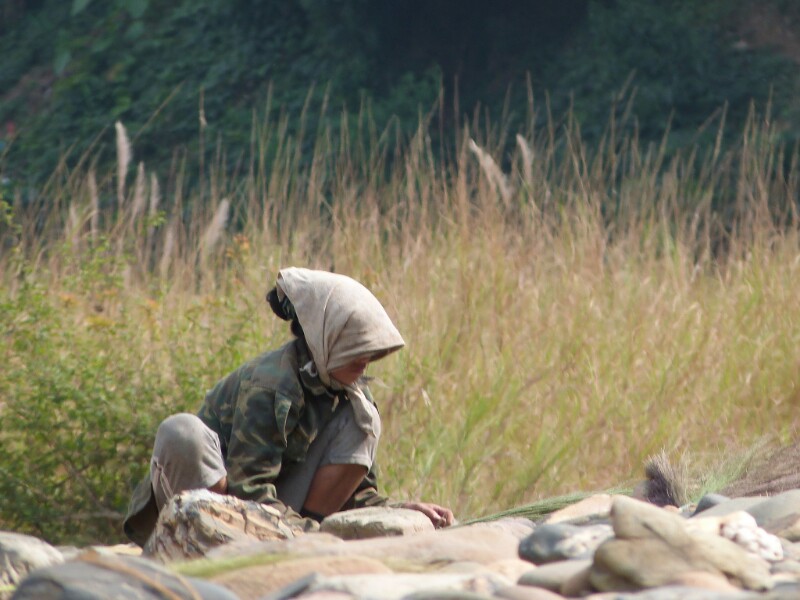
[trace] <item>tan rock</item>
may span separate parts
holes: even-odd
[[[379,537],[411,535],[435,530],[429,518],[419,511],[401,508],[379,507],[368,507],[335,513],[324,519],[319,527],[321,532],[333,534],[343,539],[363,539]]]
[[[633,539],[658,537],[673,545],[682,545],[689,542],[689,536],[685,528],[684,518],[648,503],[623,496],[614,496],[611,512],[611,521],[616,537],[622,539]]]
[[[216,494],[206,490],[192,490],[173,497],[161,512],[154,531],[144,548],[144,555],[164,561],[183,560],[202,557],[215,547],[236,541],[258,541],[288,539],[304,532],[288,524],[277,510],[264,504],[242,500],[232,496]]]
[[[290,559],[267,565],[253,566],[235,570],[213,577],[210,580],[231,590],[243,600],[258,599],[312,573],[329,576],[338,575],[373,574],[388,574],[393,572],[381,562],[370,558],[359,556],[328,556],[318,557]]]
[[[517,582],[521,576],[531,570],[532,566],[529,561],[518,559],[504,559],[485,565],[488,570],[506,578],[513,582]]]
[[[551,524],[577,519],[595,516],[601,517],[609,515],[614,497],[607,494],[597,494],[552,513],[545,519],[544,523]]]
[[[570,597],[580,597],[585,596],[594,591],[590,581],[591,567],[587,567],[577,572],[563,583],[560,591],[563,596]]]
[[[670,581],[667,585],[689,587],[706,589],[723,592],[734,592],[739,591],[739,588],[731,584],[726,577],[703,571],[686,571],[677,575],[674,580]]]
[[[495,592],[495,597],[510,600],[561,600],[564,598],[561,595],[545,589],[530,586],[514,585],[499,590]]]

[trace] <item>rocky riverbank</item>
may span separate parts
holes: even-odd
[[[800,490],[790,490],[771,497],[728,498],[710,494],[695,506],[662,508],[624,496],[596,495],[537,521],[516,518],[436,530],[418,513],[401,509],[366,509],[335,514],[324,521],[319,532],[303,533],[288,526],[277,513],[254,504],[200,490],[174,498],[143,554],[133,546],[80,549],[54,548],[35,538],[0,532],[0,595],[14,600],[79,598],[245,600],[431,599],[445,598],[531,600],[585,597],[596,599],[800,599]]]

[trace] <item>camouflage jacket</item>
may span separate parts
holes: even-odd
[[[276,489],[282,478],[302,463],[306,456],[309,446],[331,419],[340,403],[347,400],[343,391],[337,394],[326,388],[318,378],[299,369],[311,359],[304,340],[296,339],[278,349],[258,356],[221,380],[207,393],[198,417],[219,436],[228,479],[228,493],[240,498],[270,505],[282,512],[288,520],[307,528],[313,527],[277,498]],[[145,543],[155,525],[157,514],[148,476],[139,485],[134,492],[124,524],[125,534],[141,546]],[[374,464],[346,505],[345,509],[388,504],[388,499],[378,494]],[[367,386],[361,386],[369,401],[373,401]]]

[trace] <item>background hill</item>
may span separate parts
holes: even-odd
[[[731,131],[739,131],[753,100],[763,113],[770,99],[780,139],[795,139],[800,131],[800,111],[795,100],[800,70],[800,8],[788,0],[663,0],[501,0],[494,3],[410,0],[402,3],[377,3],[366,0],[289,0],[282,2],[251,2],[247,0],[6,0],[0,10],[0,141],[6,154],[0,167],[6,177],[21,183],[46,180],[61,157],[74,165],[85,150],[107,161],[112,159],[114,121],[124,122],[136,146],[137,158],[161,173],[167,172],[176,150],[185,150],[190,166],[213,159],[220,141],[231,173],[249,148],[254,123],[282,110],[296,118],[306,107],[306,126],[311,128],[323,109],[336,123],[343,108],[356,114],[365,103],[380,129],[396,116],[395,135],[414,132],[420,115],[433,114],[430,133],[442,143],[451,140],[456,127],[477,113],[519,129],[531,115],[528,94],[535,95],[537,124],[545,124],[548,110],[560,118],[571,106],[587,140],[599,140],[612,112],[634,116],[626,122],[646,140],[659,140],[669,125],[671,149],[701,139],[712,141],[724,106]],[[293,118],[289,127],[300,128],[300,119]]]

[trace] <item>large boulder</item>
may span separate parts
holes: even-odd
[[[596,551],[590,573],[590,581],[593,587],[601,591],[631,591],[669,585],[688,573],[701,572],[724,577],[732,584],[742,588],[759,591],[769,589],[772,585],[768,562],[747,552],[732,541],[715,534],[687,531],[684,518],[646,503],[618,496],[611,511],[612,524],[616,537],[603,543]]]
[[[29,574],[19,585],[11,600],[102,600],[110,598],[118,600],[238,600],[233,593],[215,584],[183,577],[171,572],[154,562],[146,559],[105,554],[94,551],[87,551],[74,560],[54,566],[38,569]]]
[[[65,561],[61,552],[45,542],[31,536],[10,532],[0,531],[0,589],[16,585],[30,572],[38,568],[59,564]],[[0,599],[4,593],[0,590]]]
[[[192,490],[173,497],[160,513],[155,529],[144,548],[144,555],[166,562],[203,557],[213,548],[233,542],[276,540],[290,539],[304,532],[302,528],[285,520],[279,511],[267,505],[239,499],[233,496],[216,494],[207,490]]]

